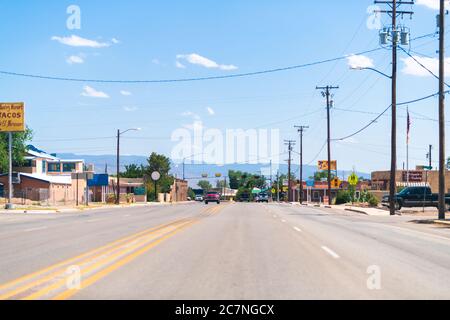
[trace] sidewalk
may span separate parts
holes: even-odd
[[[332,206],[316,203],[304,203],[303,206],[316,207],[325,208],[344,211],[353,212],[362,214],[370,216],[388,216],[390,215],[389,211],[379,208],[367,208],[355,206],[345,205],[330,205]],[[296,205],[300,206],[300,204],[298,203],[291,203],[292,205]]]
[[[179,205],[195,203],[196,202],[185,202],[169,203],[171,202],[163,203],[154,203],[148,202],[150,203],[125,204],[115,205],[109,204],[105,205],[97,204],[95,203],[89,206],[69,207],[54,207],[48,208],[42,207],[26,207],[26,208],[19,206],[13,210],[6,210],[4,209],[0,210],[0,214],[43,214],[66,213],[73,213],[89,211],[109,209],[137,208],[142,207],[168,206],[175,205]]]

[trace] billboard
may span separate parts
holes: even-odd
[[[0,132],[21,132],[25,131],[25,110],[24,103],[0,103]]]
[[[319,161],[318,164],[318,170],[321,171],[325,171],[329,169],[328,162],[329,161]],[[335,171],[337,170],[337,161],[331,161],[331,163],[330,170]]]

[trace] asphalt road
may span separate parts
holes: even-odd
[[[306,207],[272,204],[228,204],[216,205],[190,204],[176,206],[90,211],[84,214],[0,216],[0,299],[250,299],[450,299],[450,229],[421,224],[412,223],[408,217],[370,217],[353,213]]]

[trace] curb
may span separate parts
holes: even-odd
[[[444,225],[445,226],[450,226],[450,221],[448,220],[443,221],[441,220],[436,220],[435,219],[434,224]]]
[[[359,210],[346,208],[345,211],[353,212],[362,214],[366,215],[370,215],[369,214],[363,211]]]

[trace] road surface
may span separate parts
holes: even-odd
[[[235,204],[216,205],[192,204],[170,206],[115,209],[92,211],[82,214],[46,215],[0,215],[0,299],[222,299],[226,300],[259,299],[450,299],[450,229],[412,223],[408,217],[369,217],[360,214],[283,204]]]

